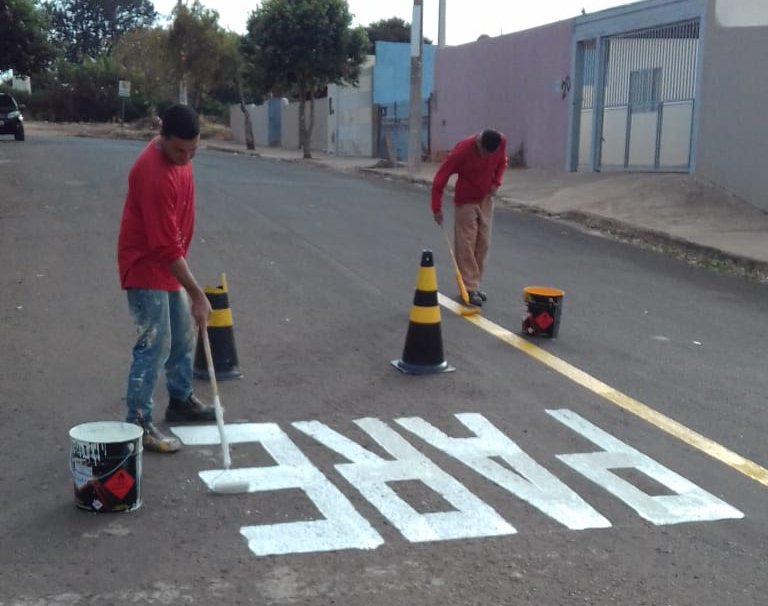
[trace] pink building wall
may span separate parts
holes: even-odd
[[[570,88],[572,19],[494,38],[485,38],[462,46],[438,48],[435,59],[435,77],[430,129],[432,155],[438,159],[461,139],[485,128],[496,128],[508,137],[508,155],[513,156],[520,146],[524,146],[525,164],[531,168],[565,169],[568,134],[569,109],[574,96],[571,89],[563,99],[563,90]]]

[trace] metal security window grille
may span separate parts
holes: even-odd
[[[588,166],[594,170],[612,169],[690,171],[696,99],[696,87],[700,48],[700,24],[698,18],[640,30],[628,31],[594,39],[584,39],[578,45],[579,74],[581,83],[580,114],[575,128],[579,130],[577,156],[580,166]]]
[[[695,92],[696,70],[699,45],[699,22],[697,20],[614,36],[608,39],[608,58],[606,70],[605,107],[614,107],[632,104],[631,94],[642,95],[653,91],[654,96],[650,101],[665,103],[694,100]],[[633,90],[633,73],[660,71],[658,75],[636,76]]]
[[[637,70],[630,73],[629,102],[633,112],[650,112],[657,111],[659,100],[659,85],[662,71],[660,67],[649,69]]]

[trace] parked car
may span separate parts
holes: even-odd
[[[13,135],[17,141],[23,141],[25,138],[23,119],[21,112],[25,107],[23,104],[19,105],[11,94],[4,93],[0,93],[0,135],[4,134]]]

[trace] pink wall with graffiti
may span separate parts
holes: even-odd
[[[431,148],[433,157],[439,158],[463,137],[486,128],[495,128],[506,134],[508,141],[508,154],[513,157],[523,145],[526,166],[533,168],[565,169],[569,106],[573,98],[570,86],[572,20],[568,20],[499,37],[481,39],[475,42],[455,47],[441,47],[436,52],[434,90],[431,117]]]

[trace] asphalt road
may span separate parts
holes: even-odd
[[[174,429],[188,444],[175,456],[143,453],[142,506],[131,513],[89,513],[74,507],[69,429],[87,421],[120,420],[133,332],[113,257],[128,168],[142,143],[40,136],[21,144],[0,139],[0,328],[2,332],[0,462],[0,606],[105,604],[414,605],[764,605],[768,531],[764,348],[768,323],[765,286],[703,270],[560,223],[511,211],[497,211],[485,286],[490,296],[481,320],[469,321],[442,307],[441,333],[446,359],[457,372],[421,377],[401,375],[390,364],[403,350],[422,249],[434,250],[439,291],[450,298],[456,292],[445,243],[430,217],[427,191],[415,186],[336,173],[301,163],[284,163],[204,151],[195,160],[199,214],[190,263],[199,280],[214,287],[226,272],[242,380],[219,383],[236,472],[251,484],[249,495],[212,495],[198,472],[221,468],[214,428]],[[546,285],[566,291],[559,339],[520,339],[524,285]],[[160,387],[156,400],[161,415],[166,399]],[[209,386],[200,381],[197,392],[209,397]]]

